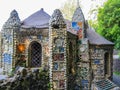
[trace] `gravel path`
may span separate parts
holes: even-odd
[[[113,74],[113,82],[120,87],[120,76]]]

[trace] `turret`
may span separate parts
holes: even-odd
[[[86,28],[85,23],[85,19],[82,11],[79,5],[79,0],[77,2],[77,7],[73,15],[72,22],[72,27],[76,32],[77,30],[78,42],[78,55],[79,59],[77,63],[77,70],[76,83],[80,88],[78,89],[83,90],[89,90],[90,88],[90,66],[89,61],[90,63],[89,58],[89,52],[88,54],[89,50],[89,47],[88,40],[85,35],[86,35],[86,31],[85,33]]]
[[[73,15],[72,20],[72,28],[78,32],[78,37],[80,40],[84,38],[85,36],[85,19],[82,11],[79,5],[79,0],[77,2],[77,7]]]
[[[61,12],[59,11],[61,10],[56,9],[53,14],[50,20],[49,25],[50,25],[49,28],[49,35],[50,51],[50,60],[49,58],[50,66],[50,78],[51,86],[51,90],[57,90],[55,89],[61,90],[59,89],[66,90],[67,90],[67,86],[66,83],[67,85],[66,77],[67,79],[66,72],[66,30],[67,32],[66,27],[65,21],[64,19]]]
[[[21,24],[20,21],[18,14],[16,10],[13,10],[10,14],[10,16],[8,20],[7,20],[3,26],[3,29],[9,29],[7,28],[12,29],[14,27],[20,27]]]
[[[2,67],[4,67],[4,72],[5,74],[9,74],[13,67],[14,67],[15,61],[16,46],[16,34],[19,30],[21,25],[20,20],[18,14],[16,10],[13,10],[10,14],[10,16],[8,20],[7,20],[3,26],[2,31],[2,42],[3,40],[2,45]]]

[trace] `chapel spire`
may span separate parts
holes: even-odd
[[[10,14],[10,16],[3,26],[3,28],[7,28],[20,27],[21,24],[20,19],[16,10],[13,10]]]

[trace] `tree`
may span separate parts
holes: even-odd
[[[98,16],[98,11],[100,7],[103,7],[104,3],[108,0],[89,0],[91,1],[90,10],[88,12],[88,21],[89,25],[95,29],[96,31],[98,27],[97,14]]]
[[[62,5],[60,10],[62,11],[63,15],[65,17],[65,19],[71,20],[72,19],[73,14],[76,8],[78,6],[76,5],[77,3],[75,2],[75,0],[68,0],[63,4],[63,6]],[[77,1],[77,0],[76,1]]]
[[[104,5],[102,8],[99,8],[98,15],[98,27],[97,32],[99,33],[106,38],[111,41],[115,43],[115,47],[116,49],[120,49],[120,0],[108,0]]]

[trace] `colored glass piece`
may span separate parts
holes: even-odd
[[[78,22],[72,22],[72,28],[77,31],[80,29],[80,28],[77,23]]]

